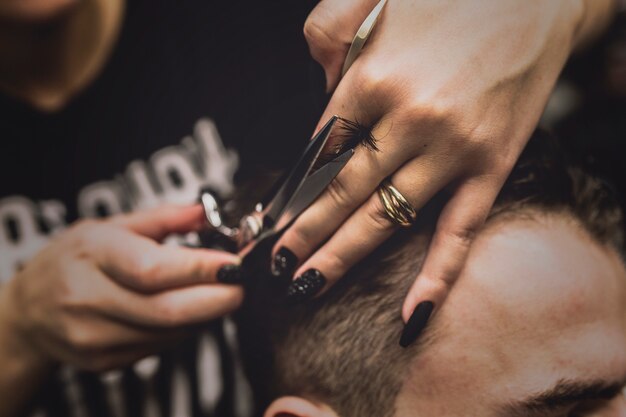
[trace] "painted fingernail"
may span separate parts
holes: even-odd
[[[243,280],[243,276],[242,271],[240,265],[232,264],[228,264],[223,266],[218,270],[217,275],[217,280],[222,283],[229,284],[240,284]]]
[[[412,344],[419,336],[425,328],[434,308],[434,304],[429,301],[425,301],[418,304],[404,328],[399,342],[400,346],[405,347],[405,348]]]
[[[287,299],[289,303],[298,303],[307,301],[314,297],[326,284],[326,279],[321,272],[315,269],[309,269],[293,281],[289,287],[287,293]]]
[[[281,247],[273,258],[271,266],[271,272],[273,276],[278,277],[292,274],[298,262],[296,255],[291,251],[285,247]]]

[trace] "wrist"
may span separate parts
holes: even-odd
[[[29,341],[21,328],[15,311],[13,311],[10,290],[11,283],[0,288],[0,341],[0,370],[0,396],[3,400],[0,404],[0,415],[4,416],[15,415],[21,412],[27,405],[31,397],[53,368],[54,363],[48,358],[37,350]]]
[[[0,368],[7,369],[6,366],[13,371],[8,374],[14,374],[15,377],[28,374],[38,374],[53,366],[53,361],[34,346],[32,342],[25,331],[26,327],[21,323],[22,319],[14,307],[14,295],[11,290],[13,282],[10,283],[0,288],[0,339],[2,342],[0,345],[0,363],[4,364]],[[0,381],[7,378],[4,376],[0,375]]]

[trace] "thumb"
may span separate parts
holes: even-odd
[[[149,210],[114,217],[110,220],[112,223],[152,239],[159,241],[171,234],[180,233],[186,233],[198,230],[203,226],[205,220],[202,206],[198,204],[188,206],[164,206]]]
[[[341,76],[341,68],[353,39],[359,28],[378,2],[377,0],[321,0],[308,17],[304,26],[304,35],[309,46],[311,55],[324,69],[326,77],[326,87],[328,92],[332,91],[338,83]]]

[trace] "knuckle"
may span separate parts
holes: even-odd
[[[69,245],[79,258],[88,258],[95,248],[94,249],[95,240],[100,234],[104,223],[100,220],[86,219],[78,222],[68,231],[67,238]]]
[[[295,224],[288,232],[287,240],[290,242],[285,245],[292,250],[296,250],[296,253],[302,254],[302,248],[306,248],[310,246],[313,242],[313,234],[311,233],[311,229],[302,225]]]
[[[340,176],[338,176],[328,185],[327,190],[329,196],[337,208],[344,208],[352,206],[353,199],[351,198],[351,194],[344,179]]]
[[[496,146],[497,139],[508,135],[500,127],[467,114],[463,110],[463,106],[442,94],[438,96],[415,97],[409,100],[401,114],[402,122],[410,126],[415,130],[421,132],[437,132],[438,136],[445,137],[446,141],[439,141],[439,146],[446,154],[459,155],[464,160],[470,159],[475,166],[478,161],[482,167],[486,163],[491,163],[490,158],[497,155],[502,146]]]
[[[370,201],[366,216],[368,228],[376,232],[387,232],[396,228],[395,224],[390,218],[386,212],[382,203],[376,194]]]
[[[455,280],[455,276],[450,272],[443,272],[434,279],[434,285],[440,292],[444,293],[448,293],[451,289],[453,285]]]
[[[387,69],[374,60],[369,60],[365,59],[355,64],[353,83],[354,88],[358,90],[360,96],[365,97],[369,100],[371,105],[378,103],[379,106],[384,106],[390,100],[395,99],[398,95],[396,91],[400,85],[396,79],[389,74]]]
[[[144,254],[137,254],[134,258],[131,268],[131,272],[137,285],[148,290],[154,283],[156,278],[159,274],[161,267],[159,260],[150,254]]]
[[[436,98],[414,98],[406,107],[405,118],[414,123],[417,123],[428,128],[438,128],[454,119],[454,110],[448,103]]]
[[[472,156],[479,158],[487,162],[491,162],[497,154],[496,150],[499,148],[495,146],[495,140],[498,136],[497,131],[483,123],[471,128],[464,139],[465,143],[465,148],[470,152]]]
[[[445,153],[451,155],[455,155],[459,153],[459,147],[464,145],[463,140],[463,121],[452,104],[443,99],[435,98],[430,99],[421,97],[404,102],[402,111],[398,116],[401,124],[406,126],[417,137],[422,136],[429,137],[435,133],[439,137],[445,137],[446,141],[437,141],[437,145]]]
[[[448,294],[454,285],[459,272],[456,270],[443,268],[445,269],[431,272],[431,274],[426,276],[428,292],[431,294],[434,299],[440,299],[445,298],[446,294]]]
[[[323,61],[324,56],[328,54],[332,49],[337,49],[342,46],[342,42],[337,38],[341,32],[337,26],[337,17],[322,3],[315,8],[308,16],[303,27],[303,32],[305,39],[310,47],[312,56],[318,61]]]
[[[328,267],[330,271],[333,271],[333,274],[339,277],[344,275],[345,272],[349,270],[351,266],[344,257],[333,252],[328,252],[323,255],[325,259],[324,262]],[[327,273],[325,277],[330,277]]]
[[[328,40],[329,36],[328,32],[324,27],[322,21],[319,16],[319,12],[313,11],[307,18],[304,25],[303,29],[303,33],[307,42],[311,46],[318,46],[322,40]]]
[[[473,164],[476,167],[488,167],[491,172],[507,172],[515,163],[517,155],[512,151],[512,147],[505,145],[511,141],[502,139],[511,138],[513,133],[499,123],[494,123],[490,120],[477,121],[471,119],[463,121],[457,126],[459,132],[464,132],[459,135],[458,146],[464,149],[464,153],[477,163]]]
[[[471,244],[475,238],[478,232],[479,226],[478,222],[473,222],[469,224],[462,227],[454,228],[450,230],[444,230],[443,234],[446,241],[451,244],[464,250],[468,249]]]
[[[60,273],[64,279],[60,280],[54,291],[54,295],[50,294],[56,298],[63,310],[69,314],[83,313],[89,309],[90,301],[89,294],[94,290],[90,282],[89,277],[81,276],[81,273],[71,266],[72,265],[61,266]]]
[[[86,355],[92,354],[98,351],[100,347],[97,340],[89,330],[79,325],[74,325],[66,331],[66,335],[67,341],[75,352]]]

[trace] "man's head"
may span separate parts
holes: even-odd
[[[413,417],[430,416],[564,416],[577,407],[605,406],[599,400],[616,397],[626,379],[626,272],[615,248],[622,248],[621,215],[601,183],[573,169],[567,169],[544,137],[533,140],[502,192],[488,222],[473,245],[467,265],[444,305],[440,308],[416,344],[404,350],[397,344],[403,325],[400,316],[400,305],[420,266],[427,247],[432,216],[425,212],[420,225],[398,234],[319,299],[301,306],[283,306],[261,286],[249,292],[241,327],[242,347],[251,371],[252,383],[267,416]]]

